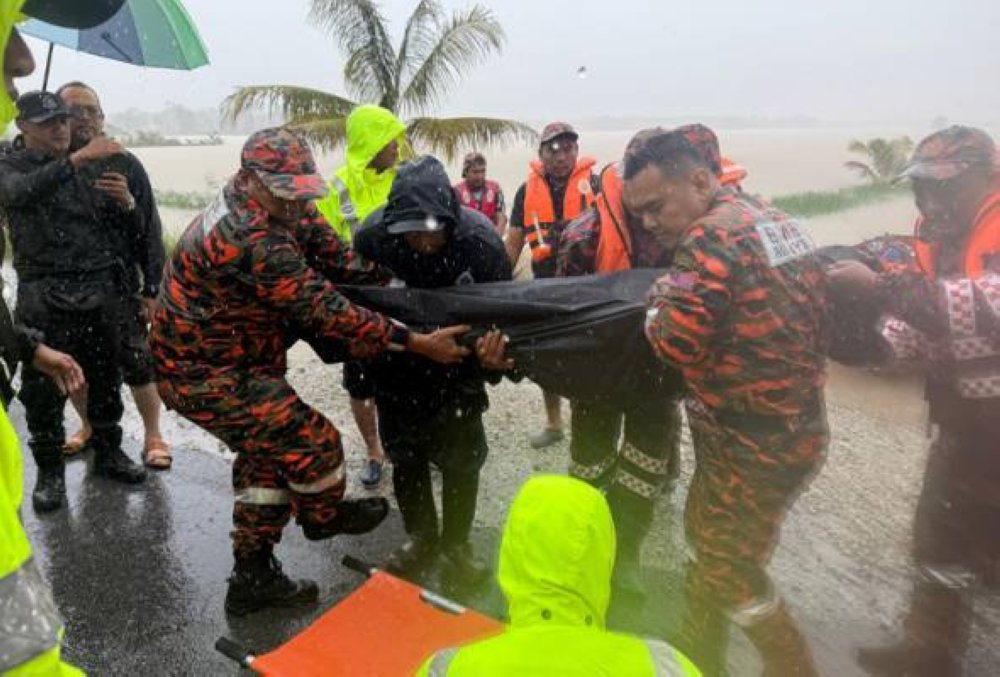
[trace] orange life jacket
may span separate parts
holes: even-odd
[[[963,270],[966,277],[973,278],[982,277],[984,270],[984,262],[989,258],[1000,254],[1000,189],[988,196],[975,217],[973,229],[963,253]],[[938,246],[919,240],[919,232],[922,221],[918,221],[916,229],[917,240],[916,251],[921,267],[928,276],[935,277],[938,252]]]
[[[535,160],[530,163],[530,169],[526,184],[522,225],[528,233],[536,225],[541,231],[542,238],[546,238],[550,229],[556,222],[555,210],[549,185],[545,179],[543,166],[540,161]],[[592,169],[597,162],[592,158],[580,157],[568,180],[563,203],[561,223],[570,221],[592,205],[595,199],[591,181]]]
[[[627,225],[623,203],[623,167],[621,161],[607,165],[601,172],[601,192],[594,201],[600,216],[600,230],[595,267],[598,272],[607,272],[630,269],[632,249],[631,235]],[[747,169],[726,158],[722,158],[722,171],[718,178],[723,185],[740,188],[740,183],[747,175]]]
[[[962,272],[959,277],[939,280],[945,294],[951,339],[946,347],[954,364],[953,376],[958,390],[962,397],[971,399],[1000,398],[1000,349],[991,336],[983,335],[977,326],[977,297],[985,300],[996,319],[1000,320],[1000,271],[992,260],[1000,255],[1000,189],[988,196],[976,215],[971,233],[963,251]],[[916,251],[921,269],[932,279],[937,279],[938,245],[917,240]],[[918,236],[921,222],[917,223]]]
[[[601,193],[596,197],[595,204],[599,214],[600,232],[596,251],[595,270],[600,273],[632,269],[631,256],[632,247],[631,238],[625,218],[622,193],[623,187],[622,162],[608,164],[601,172]]]

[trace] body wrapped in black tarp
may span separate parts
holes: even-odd
[[[847,366],[860,367],[874,367],[885,366],[892,360],[891,349],[881,332],[884,309],[871,298],[860,298],[832,287],[829,300],[830,310],[830,334],[827,354],[833,360]],[[840,261],[854,261],[862,263],[877,273],[905,270],[918,271],[913,237],[898,235],[886,235],[861,242],[855,245],[839,245],[820,248],[817,253],[823,263],[830,264]]]
[[[341,291],[355,303],[384,313],[422,331],[455,324],[469,324],[474,328],[463,341],[468,344],[494,326],[509,336],[508,355],[514,359],[517,371],[548,390],[572,399],[623,404],[642,398],[677,394],[682,386],[680,376],[658,363],[643,333],[646,293],[662,270],[642,269],[605,275],[573,278],[468,285],[434,289],[341,286]]]

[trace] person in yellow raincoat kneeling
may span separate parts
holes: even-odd
[[[461,677],[465,675],[607,675],[700,677],[701,671],[680,652],[664,642],[608,631],[605,627],[605,617],[610,600],[612,572],[615,558],[615,529],[608,505],[600,491],[577,479],[561,476],[538,476],[527,481],[512,504],[501,543],[498,580],[509,605],[510,624],[503,633],[462,647],[443,650],[430,657],[418,673],[421,677]]]

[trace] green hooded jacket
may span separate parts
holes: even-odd
[[[346,133],[347,141],[346,164],[337,170],[329,183],[329,194],[324,198],[316,202],[317,208],[331,225],[340,239],[348,244],[352,241],[351,222],[359,224],[372,212],[386,202],[392,182],[396,174],[395,168],[377,173],[368,166],[378,153],[394,140],[398,141],[402,152],[405,138],[405,125],[388,110],[374,105],[360,105],[352,111],[346,120]],[[345,189],[351,205],[345,209],[341,197]]]
[[[436,653],[424,664],[418,675],[458,677],[473,675],[536,675],[544,677],[559,675],[699,676],[701,672],[682,654],[665,643],[605,630],[605,619],[611,592],[611,578],[615,555],[615,532],[610,511],[602,494],[585,482],[564,476],[541,476],[530,479],[521,489],[511,507],[501,545],[498,580],[509,605],[510,624],[502,634],[461,647]]]

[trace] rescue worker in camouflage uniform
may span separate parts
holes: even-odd
[[[881,310],[902,323],[886,334],[897,357],[913,359],[926,373],[926,393],[934,434],[914,524],[913,549],[918,575],[904,623],[904,640],[893,646],[861,649],[859,663],[874,675],[960,676],[970,620],[971,595],[976,579],[995,583],[1000,564],[1000,352],[997,347],[1000,336],[1000,163],[993,139],[981,130],[955,125],[925,138],[917,147],[903,177],[910,179],[921,217],[916,226],[916,264],[876,273],[860,263],[838,263],[830,268],[831,285],[879,306]]]
[[[328,185],[329,194],[316,202],[317,208],[330,224],[342,242],[349,246],[364,220],[376,209],[385,205],[405,143],[405,125],[390,110],[374,105],[361,105],[352,110],[346,121],[346,163],[335,172]],[[350,398],[352,414],[367,449],[367,459],[360,478],[365,488],[376,488],[381,481],[385,454],[379,436],[378,416],[374,403],[374,384],[362,361],[344,362],[342,383]]]
[[[570,474],[606,490],[615,524],[618,543],[614,581],[617,589],[634,594],[642,594],[639,565],[642,543],[652,521],[654,501],[666,484],[675,481],[679,473],[680,415],[677,398],[636,397],[631,403],[575,400],[571,413]],[[624,207],[622,199],[623,162],[607,165],[600,174],[601,191],[596,197],[594,206],[565,226],[558,249],[556,276],[563,277],[607,273],[641,267],[664,268],[671,263],[672,253],[639,227]],[[671,370],[659,377],[680,380],[677,373]],[[619,450],[619,435],[624,421],[624,439]]]
[[[94,474],[133,485],[145,481],[146,472],[122,452],[120,377],[119,360],[124,267],[117,243],[118,233],[133,231],[135,216],[119,198],[92,182],[91,165],[125,152],[120,144],[104,136],[70,153],[69,111],[58,97],[49,92],[28,92],[18,99],[20,135],[11,154],[0,158],[0,204],[9,218],[14,267],[18,277],[16,317],[21,325],[43,336],[46,343],[73,356],[82,366],[89,386],[88,413],[93,428]],[[31,498],[38,511],[57,510],[65,500],[63,411],[66,398],[47,377],[29,365],[23,371],[20,398],[25,405],[31,448],[40,472]]]
[[[765,572],[784,514],[820,466],[829,439],[822,390],[825,374],[823,335],[825,322],[824,275],[807,236],[796,222],[769,205],[720,185],[721,160],[713,131],[698,125],[649,136],[626,156],[624,199],[629,211],[675,255],[672,268],[652,289],[645,333],[659,358],[682,372],[688,391],[686,407],[697,463],[685,510],[685,532],[694,557],[687,571],[685,611],[678,645],[708,675],[724,674],[729,621],[739,625],[760,652],[766,676],[816,674],[810,650]]]
[[[166,405],[219,438],[237,454],[232,473],[235,494],[233,542],[235,563],[226,598],[226,611],[240,615],[266,607],[315,601],[318,591],[315,582],[289,579],[272,552],[293,513],[307,538],[315,541],[343,533],[365,533],[379,525],[389,510],[384,498],[344,500],[345,476],[340,434],[328,420],[301,400],[286,380],[286,349],[300,337],[342,346],[354,359],[373,357],[387,350],[409,350],[445,364],[460,361],[469,351],[454,342],[463,327],[446,328],[425,336],[383,316],[348,303],[333,283],[372,279],[374,267],[360,262],[339,240],[311,202],[326,193],[308,146],[288,129],[266,129],[252,135],[243,146],[241,168],[216,199],[188,228],[169,258],[151,335],[161,394]]]

